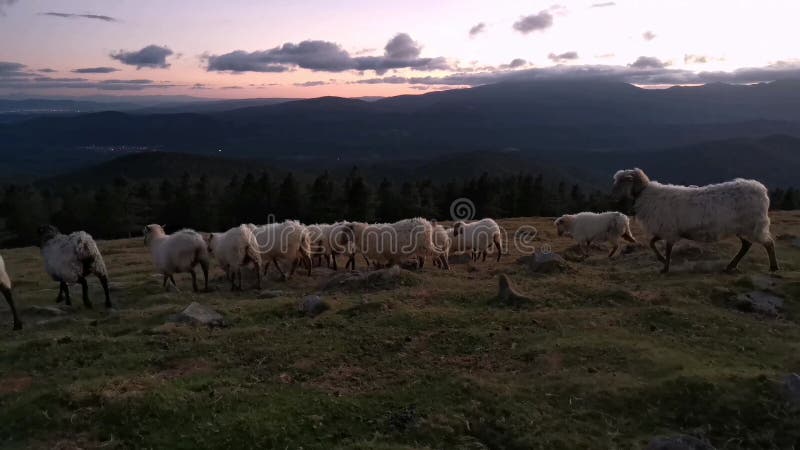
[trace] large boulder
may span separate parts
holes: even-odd
[[[196,302],[193,302],[181,312],[170,317],[168,322],[181,323],[185,323],[195,325],[201,325],[211,327],[224,327],[226,324],[223,316],[214,310],[206,306],[200,304]]]
[[[534,300],[520,293],[506,274],[500,274],[498,279],[499,283],[499,290],[497,300],[499,304],[510,306],[521,306],[530,304]]]

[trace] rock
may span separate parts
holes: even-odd
[[[55,317],[62,316],[73,313],[74,311],[73,307],[65,305],[49,306],[44,306],[30,305],[23,310],[23,313],[25,313],[42,316]]]
[[[532,303],[532,299],[520,293],[513,284],[509,277],[505,274],[500,274],[499,279],[499,290],[497,299],[501,304],[515,306]]]
[[[264,290],[259,292],[257,298],[262,299],[270,299],[285,296],[287,295],[287,292],[280,290]]]
[[[332,307],[318,295],[310,295],[303,298],[297,305],[297,310],[309,317],[315,317],[330,309]]]
[[[760,290],[773,292],[773,293],[778,291],[780,287],[780,280],[775,277],[767,275],[762,275],[754,275],[750,277],[750,281],[754,287]]]
[[[734,299],[735,305],[739,310],[758,313],[770,316],[777,316],[783,310],[784,300],[781,298],[766,292],[760,291],[751,291],[751,292],[739,294]]]
[[[676,436],[674,437],[668,437],[656,438],[652,439],[646,448],[646,450],[716,450],[711,444],[691,436]]]
[[[193,302],[181,312],[170,317],[168,321],[178,323],[186,323],[194,325],[203,325],[211,327],[223,327],[226,325],[223,316],[214,310],[206,306],[200,304],[196,302]]]
[[[569,270],[569,266],[565,259],[556,253],[534,253],[533,255],[523,256],[518,259],[516,263],[527,265],[530,270],[535,273],[543,273],[547,274],[556,273],[562,273]]]
[[[794,240],[793,238],[791,245],[796,248],[800,248],[800,238],[795,238]]]
[[[364,272],[348,272],[337,274],[333,276],[321,284],[320,289],[324,290],[339,289],[358,291],[370,290],[393,289],[399,286],[412,286],[420,283],[420,279],[418,275],[402,269],[397,265],[387,269],[383,269]]]
[[[794,373],[786,376],[783,383],[783,388],[789,402],[796,407],[800,409],[800,375]]]

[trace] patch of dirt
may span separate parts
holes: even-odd
[[[0,378],[0,395],[15,394],[22,392],[30,388],[33,383],[33,379],[29,376],[22,375],[20,376],[7,376]]]
[[[154,388],[156,383],[152,380],[142,377],[132,377],[124,378],[120,377],[110,381],[104,386],[100,392],[101,397],[108,400],[122,399],[139,397],[143,395]]]
[[[411,372],[403,373],[392,371],[378,371],[348,364],[342,364],[327,371],[319,377],[304,384],[317,389],[339,396],[350,396],[374,392],[383,389],[395,379],[398,383],[411,378]]]
[[[172,380],[188,377],[195,375],[211,373],[213,366],[203,359],[186,359],[182,360],[176,361],[171,368],[161,371],[156,374],[156,377],[171,381]]]

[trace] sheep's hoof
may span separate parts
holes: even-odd
[[[774,266],[770,266],[770,270],[771,272],[775,272],[780,270],[780,267],[776,265]]]
[[[737,274],[740,272],[738,268],[736,267],[732,267],[728,266],[730,267],[725,267],[727,268],[723,271],[727,274],[732,274],[730,275]]]

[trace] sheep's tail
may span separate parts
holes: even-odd
[[[625,216],[623,214],[624,230],[624,231],[621,237],[625,240],[632,243],[636,243],[637,241],[635,237],[633,235],[630,228],[630,223],[629,219]]]

